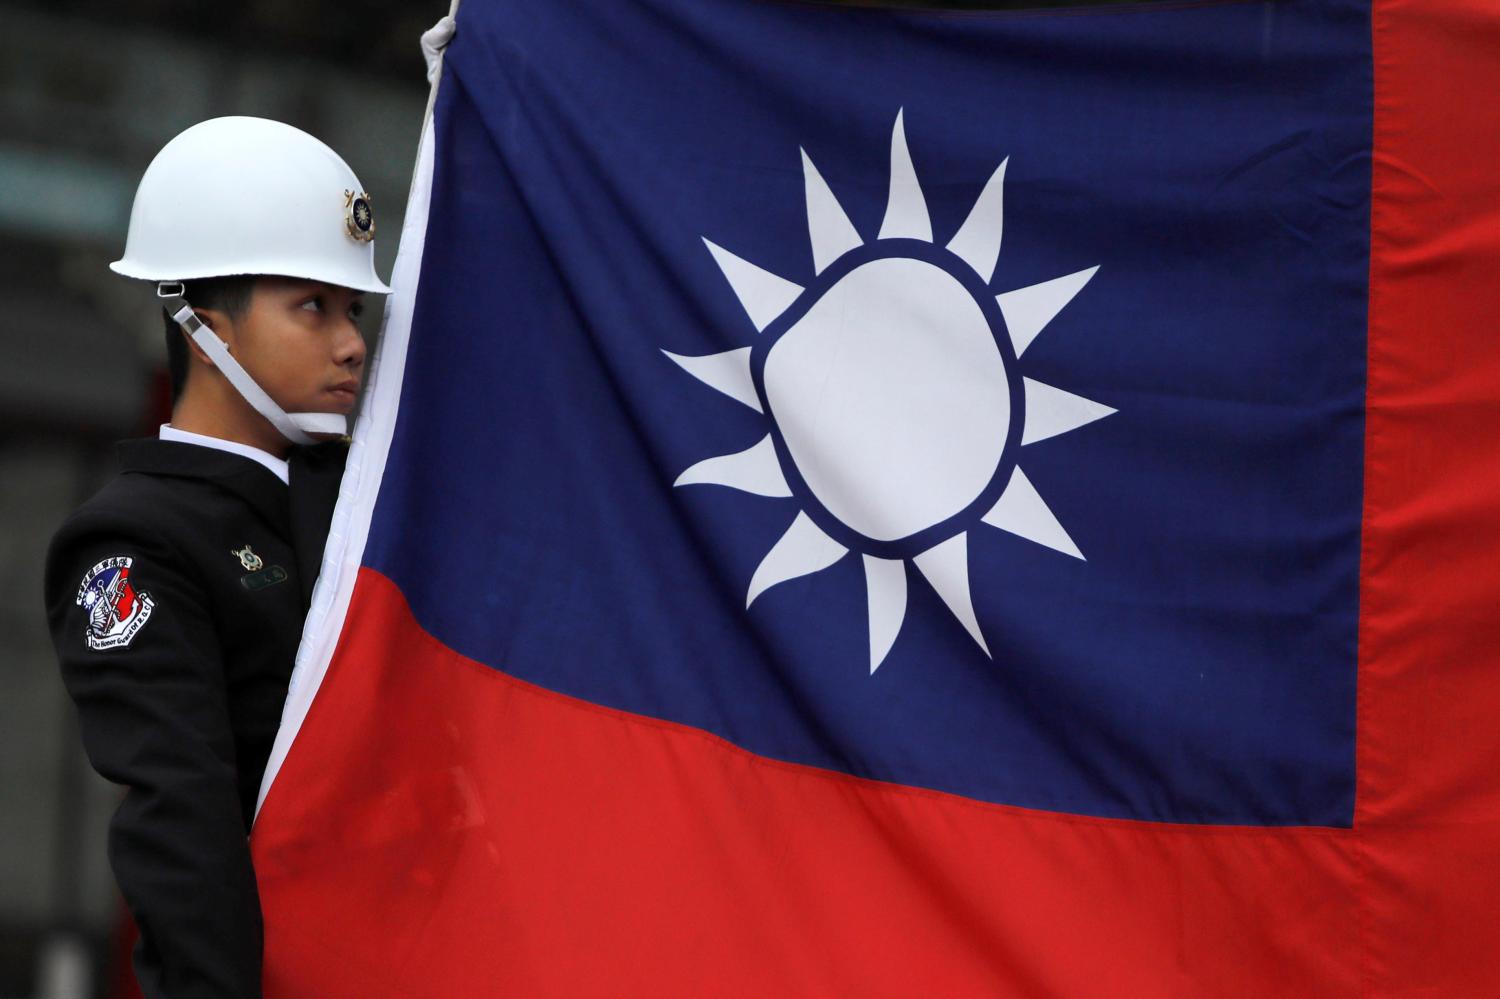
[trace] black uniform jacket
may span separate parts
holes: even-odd
[[[121,473],[69,518],[53,539],[46,570],[47,611],[66,686],[76,705],[87,755],[100,774],[129,788],[110,828],[109,853],[112,869],[142,933],[135,955],[136,973],[147,997],[260,996],[261,938],[259,899],[246,841],[257,792],[276,733],[346,454],[343,443],[293,449],[289,486],[250,458],[187,443],[140,439],[119,444]]]

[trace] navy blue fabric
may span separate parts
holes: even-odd
[[[1091,815],[1193,823],[1346,826],[1352,821],[1371,121],[1369,13],[1365,2],[1162,4],[1064,14],[936,14],[725,0],[464,0],[437,104],[434,193],[397,429],[365,559],[398,583],[424,627],[455,650],[538,685],[609,706],[700,727],[761,755],[994,802]],[[914,568],[903,630],[878,672],[870,674],[865,585],[859,555],[771,589],[745,610],[749,578],[803,506],[711,485],[672,489],[677,474],[700,459],[746,449],[767,434],[768,419],[691,378],[661,352],[700,355],[757,344],[757,335],[701,237],[801,286],[813,282],[799,146],[814,160],[866,242],[876,238],[886,204],[891,128],[900,109],[939,251],[963,221],[992,170],[1008,155],[1004,241],[991,291],[1004,292],[1099,264],[1100,271],[1024,354],[1021,373],[1118,409],[1113,417],[1020,450],[1022,468],[1089,560],[1081,561],[980,523],[968,531],[970,590],[994,659],[987,658]]]

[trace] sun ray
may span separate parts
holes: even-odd
[[[870,646],[870,673],[874,673],[886,657],[899,633],[904,619],[907,601],[907,583],[904,561],[884,559],[864,554],[863,559],[867,588],[868,623]]]
[[[978,522],[1083,561],[1084,555],[1015,461],[1014,448],[1062,436],[1117,412],[1110,406],[1028,377],[1015,387],[1015,363],[1094,278],[1097,266],[1016,289],[1014,276],[992,291],[1005,232],[1007,157],[994,168],[945,248],[965,264],[958,271],[932,257],[933,217],[908,144],[903,108],[894,119],[890,141],[888,198],[877,236],[866,240],[805,148],[800,152],[813,278],[796,284],[704,238],[704,243],[757,333],[759,344],[697,357],[663,352],[689,375],[771,420],[770,432],[743,451],[706,457],[680,472],[672,486],[713,485],[787,501],[795,516],[757,565],[746,587],[746,611],[773,586],[830,568],[852,551],[859,553],[866,584],[869,669],[872,676],[893,653],[910,610],[910,561],[986,656],[993,658],[975,606],[967,547]],[[870,539],[910,542],[960,530],[914,556],[890,557],[888,547],[841,541],[845,528]],[[1001,460],[1013,468],[1004,488],[981,519],[970,505]],[[995,351],[996,306],[1014,351]],[[1019,442],[999,430],[1023,419]],[[975,418],[996,433],[973,433]]]
[[[956,535],[913,558],[914,563],[956,617],[985,653],[993,659],[980,629],[972,604],[967,564],[967,531]]]
[[[758,332],[763,330],[791,305],[804,289],[799,286],[741,258],[704,238],[703,240]]]
[[[767,436],[746,451],[709,458],[690,466],[673,483],[674,487],[696,484],[708,484],[721,485],[757,495],[780,498],[789,497],[793,495],[785,480],[776,454],[771,436]]]
[[[1075,273],[1005,293],[996,297],[1018,357],[1022,354],[1037,336],[1088,282],[1099,268],[1095,266]]]
[[[991,279],[997,262],[1003,232],[1003,196],[1004,180],[1008,158],[1001,163],[987,183],[963,224],[946,248],[964,260],[987,284]]]
[[[746,347],[709,355],[695,356],[680,355],[663,350],[664,354],[691,375],[710,387],[729,396],[758,412],[763,412],[751,372],[751,360],[752,348]]]
[[[1063,434],[1115,413],[1115,409],[1029,378],[1024,378],[1026,407],[1022,444],[1026,445]]]
[[[887,207],[878,239],[909,238],[932,242],[932,235],[930,219],[924,195],[916,176],[904,132],[904,111],[899,111],[892,133],[889,191]]]
[[[746,603],[747,610],[765,590],[782,582],[819,571],[835,563],[847,553],[847,549],[829,537],[803,512],[799,512],[789,529],[767,554],[755,572],[749,586]]]
[[[815,274],[821,273],[828,265],[848,251],[862,245],[863,241],[842,207],[806,152],[802,150],[808,223],[813,256]]]
[[[1018,466],[999,500],[982,519],[987,524],[1068,555],[1083,560],[1083,555]]]

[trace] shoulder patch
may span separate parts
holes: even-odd
[[[85,574],[74,602],[88,614],[88,625],[84,636],[90,649],[101,650],[128,646],[148,620],[155,604],[148,593],[136,590],[129,579],[133,558],[128,556],[114,556],[98,562]]]

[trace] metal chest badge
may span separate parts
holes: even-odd
[[[155,603],[149,594],[135,589],[129,578],[134,558],[127,556],[114,556],[100,561],[85,574],[74,601],[88,613],[85,639],[90,649],[103,650],[128,646],[150,617]]]
[[[240,584],[247,590],[254,592],[289,579],[289,574],[282,566],[274,565],[267,567],[263,559],[252,551],[251,546],[247,544],[241,549],[232,551],[239,561],[246,574],[239,578]]]
[[[348,235],[357,242],[368,242],[374,239],[375,225],[370,197],[367,193],[345,190],[345,225]]]

